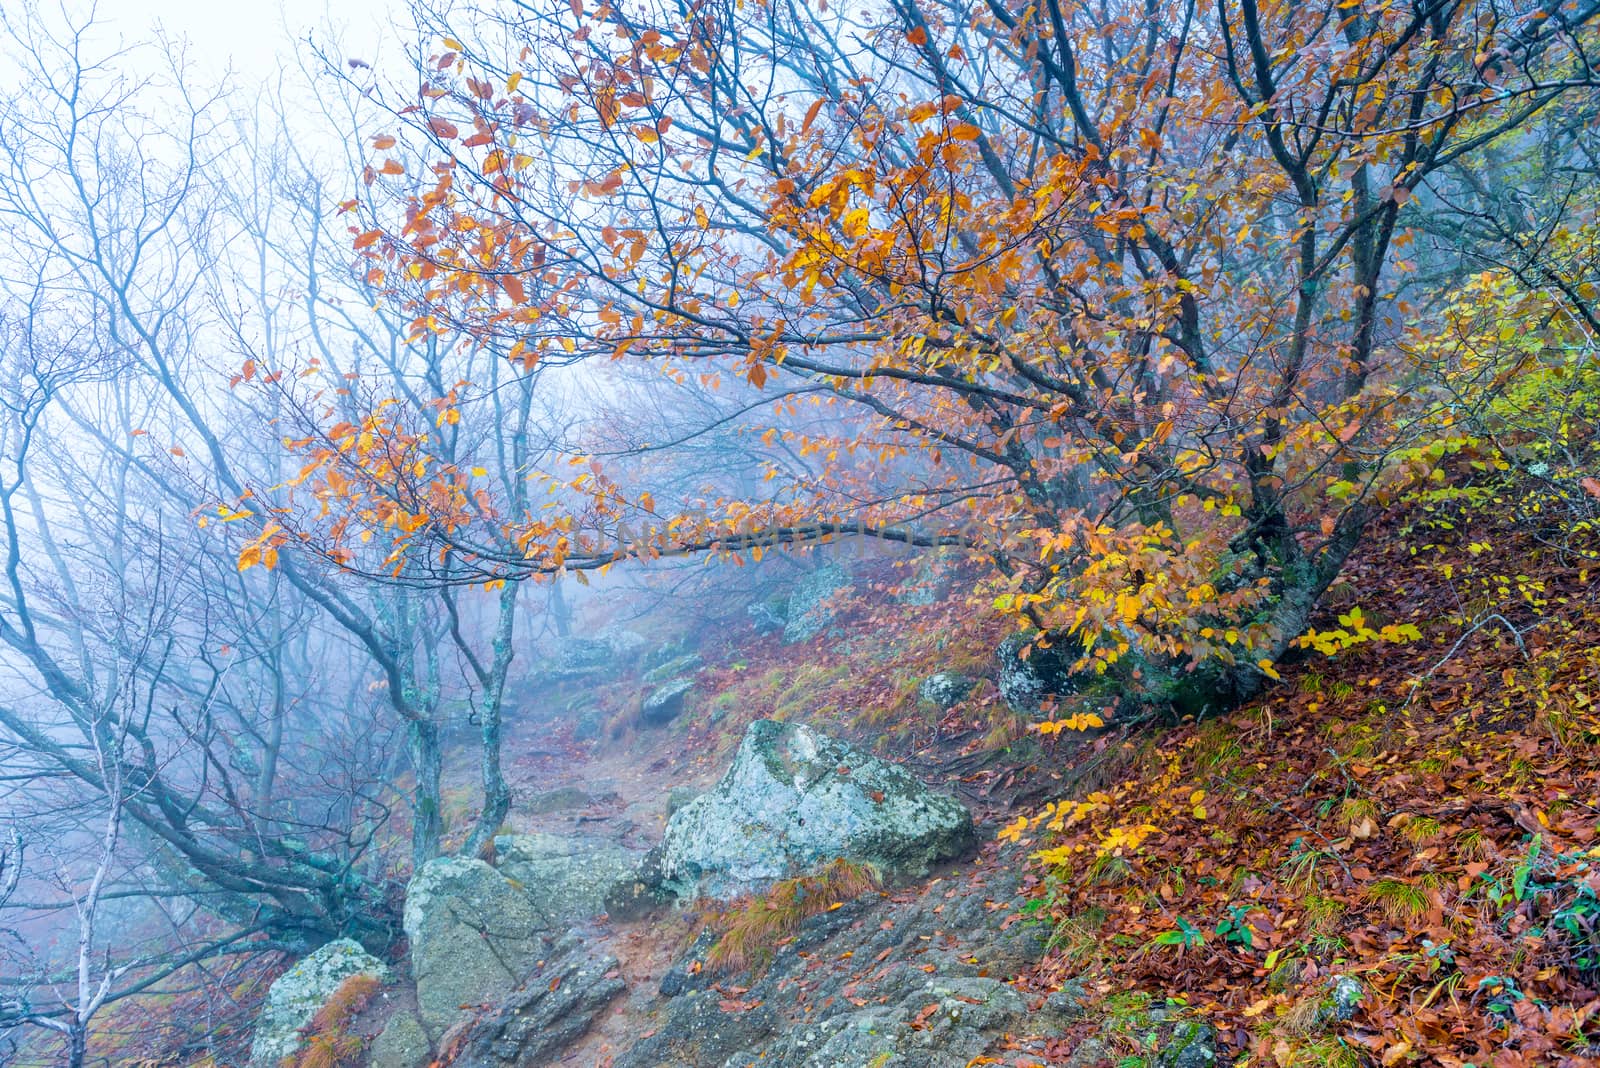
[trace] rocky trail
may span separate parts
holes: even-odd
[[[507,773],[516,802],[491,856],[444,856],[420,868],[406,888],[406,954],[386,967],[346,941],[307,957],[272,987],[279,1008],[256,1038],[263,1068],[350,976],[371,975],[379,994],[355,1022],[373,1068],[592,1066],[596,1068],[965,1068],[972,1065],[1099,1065],[1120,1040],[1089,1014],[1074,988],[1050,989],[1030,977],[1048,947],[1049,927],[1028,917],[1032,879],[1023,849],[996,841],[993,831],[1042,776],[983,757],[960,731],[938,732],[891,760],[803,724],[760,718],[720,724],[696,716],[651,723],[642,711],[630,730],[585,728],[571,715],[516,718],[506,724]],[[1173,1051],[1160,1064],[1201,1068],[1215,1057],[1213,1037],[1154,1009],[1138,1019],[1142,1048]],[[447,772],[458,783],[474,772],[465,761]]]

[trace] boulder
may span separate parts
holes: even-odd
[[[381,1032],[373,1041],[368,1054],[368,1063],[374,1068],[427,1068],[432,1059],[429,1040],[416,1013],[403,1008],[392,1015]]]
[[[593,741],[602,737],[607,721],[607,717],[603,710],[596,706],[591,705],[586,707],[575,716],[573,730],[574,741]]]
[[[997,685],[1002,698],[1013,711],[1026,716],[1038,712],[1045,698],[1066,696],[1078,692],[1091,677],[1088,673],[1073,672],[1073,665],[1082,654],[1081,646],[1071,638],[1057,637],[1049,647],[1041,647],[1038,635],[1014,634],[1003,641],[997,649],[998,673]]]
[[[641,678],[646,685],[654,685],[698,673],[704,665],[703,659],[699,654],[689,653],[666,661],[646,672]]]
[[[407,887],[402,923],[410,944],[411,965],[417,988],[418,1014],[427,1033],[436,1040],[460,1015],[460,1006],[498,1001],[518,984],[542,945],[537,933],[548,925],[524,891],[483,861],[461,857],[443,857],[425,863]]]
[[[835,1015],[812,1025],[794,1026],[766,1047],[728,1058],[724,1068],[757,1064],[774,1068],[832,1068],[843,1065],[880,1065],[911,1068],[965,1068],[991,1048],[998,1035],[1023,1023],[1029,1014],[1023,996],[1005,982],[983,977],[938,977],[903,992],[897,1003],[875,1005]]]
[[[326,944],[298,962],[272,984],[256,1026],[250,1061],[251,1068],[277,1068],[281,1061],[298,1050],[302,1040],[300,1029],[307,1025],[345,980],[362,974],[385,982],[390,974],[383,964],[351,939],[341,939]]]
[[[528,814],[541,815],[587,807],[595,801],[594,797],[580,788],[572,786],[563,786],[535,794],[519,807]]]
[[[874,865],[886,875],[922,875],[932,862],[962,855],[974,842],[970,812],[955,798],[933,792],[901,768],[803,725],[761,719],[749,727],[729,769],[715,788],[682,806],[669,820],[663,842],[647,859],[642,880],[679,899],[703,894],[725,900],[841,857]]]
[[[450,1063],[456,1068],[511,1068],[554,1064],[559,1054],[587,1031],[597,1016],[624,988],[616,958],[587,947],[582,941],[570,935],[543,950],[542,962],[529,976],[525,987],[515,992],[471,1024],[455,1045],[461,1050]]]
[[[776,633],[784,630],[786,623],[786,602],[782,600],[769,600],[749,604],[746,610],[758,634]]]
[[[966,698],[976,686],[976,681],[963,675],[941,671],[925,679],[919,688],[919,697],[921,701],[932,705],[941,710],[949,709]]]
[[[694,680],[687,678],[678,678],[657,687],[644,698],[640,710],[640,722],[646,726],[662,726],[677,718],[683,712],[687,695],[694,688]]]
[[[566,637],[561,640],[556,652],[556,662],[564,673],[581,673],[597,671],[619,671],[635,665],[650,644],[646,638],[635,632],[620,628],[610,628],[595,637]]]
[[[956,581],[959,576],[959,558],[954,550],[942,548],[918,556],[911,574],[894,594],[894,600],[900,604],[916,607],[929,606],[947,598],[954,590]]]
[[[644,656],[652,643],[644,636],[634,631],[619,627],[609,627],[599,635],[610,651],[612,660],[617,666],[622,667],[637,664]]]
[[[838,563],[829,563],[807,574],[794,588],[789,599],[783,632],[785,644],[794,644],[811,640],[830,626],[839,612],[834,602],[837,595],[851,587],[849,572]]]
[[[559,665],[564,671],[573,672],[604,669],[611,663],[611,648],[604,640],[593,638],[570,637],[563,640],[558,648],[556,658]]]
[[[498,871],[521,891],[537,915],[540,927],[547,929],[561,928],[605,911],[605,896],[612,886],[634,869],[637,857],[618,846],[598,839],[540,834],[502,834],[494,838]]]
[[[686,786],[674,786],[669,789],[666,802],[666,814],[669,818],[691,801],[700,795],[702,791],[696,787]]]

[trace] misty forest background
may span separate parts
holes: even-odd
[[[1402,682],[1422,694],[1482,645],[1526,665],[1547,651],[1574,673],[1565,714],[1588,715],[1600,484],[1600,5],[1587,0],[1000,2],[411,3],[381,55],[350,56],[332,28],[304,36],[267,83],[199,75],[179,35],[136,40],[87,7],[20,0],[0,18],[0,829],[0,1059],[46,1048],[80,1060],[118,1006],[167,997],[195,1034],[246,1031],[266,979],[335,937],[392,951],[408,874],[438,854],[482,855],[517,810],[503,734],[553,701],[573,643],[636,635],[727,667],[762,655],[797,672],[827,654],[759,633],[763,607],[836,560],[868,576],[838,608],[859,639],[991,673],[997,644],[1066,661],[1091,698],[1021,709],[986,684],[959,708],[966,751],[1051,774],[1104,751],[1304,689],[1307,666],[1416,649]],[[910,751],[942,730],[903,686],[825,696],[877,667],[855,647],[803,701],[753,689],[724,732],[776,710]],[[1427,554],[1458,537],[1491,578],[1413,618],[1366,553]],[[1000,821],[1042,849],[1086,818],[1146,831],[1084,846],[1100,856],[1139,850],[1159,821],[1128,796],[1057,819],[1059,774]],[[589,745],[627,746],[638,701]],[[1595,737],[1566,727],[1541,742],[1569,754]],[[1049,872],[1068,850],[1015,861]]]

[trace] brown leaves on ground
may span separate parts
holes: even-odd
[[[1359,604],[1388,621],[1416,624],[1424,640],[1304,659],[1257,706],[1130,745],[1136,771],[1100,792],[1063,801],[1010,833],[1029,833],[1053,876],[1038,886],[1040,912],[1055,925],[1056,946],[1032,980],[1048,986],[1085,974],[1107,995],[1136,987],[1186,1000],[1214,1019],[1224,1039],[1262,1065],[1337,1064],[1524,1066],[1589,1063],[1600,1044],[1600,849],[1600,609],[1592,532],[1557,543],[1498,512],[1422,505],[1389,523],[1353,567],[1330,615]],[[1340,1021],[1332,991],[1340,976],[1359,981],[1361,997]]]

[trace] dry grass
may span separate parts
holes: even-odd
[[[370,975],[355,975],[344,981],[303,1030],[307,1038],[299,1051],[283,1060],[282,1068],[352,1068],[359,1064],[365,1049],[365,1043],[361,1036],[349,1034],[347,1029],[352,1020],[363,1010],[380,988],[380,982]]]
[[[857,863],[840,858],[832,861],[814,873],[776,882],[765,894],[737,901],[709,924],[723,933],[707,954],[706,964],[716,969],[734,972],[765,966],[783,941],[793,935],[804,919],[829,910],[881,886],[881,874],[870,865]]]

